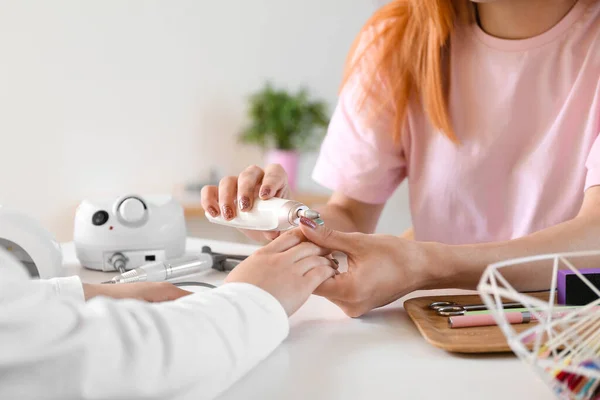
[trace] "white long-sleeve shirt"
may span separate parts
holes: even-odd
[[[43,281],[28,280],[21,266],[6,254],[0,251],[0,399],[61,399],[211,399],[223,391],[274,350],[288,334],[289,326],[287,315],[278,301],[265,291],[249,284],[231,283],[209,291],[190,295],[172,302],[151,304],[139,301],[98,298],[85,302],[81,282],[78,277],[60,278]]]

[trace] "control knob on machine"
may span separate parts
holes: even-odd
[[[125,199],[119,204],[117,209],[117,213],[120,219],[127,223],[131,224],[135,224],[142,223],[147,216],[147,208],[145,204],[138,198],[134,197],[130,197]]]

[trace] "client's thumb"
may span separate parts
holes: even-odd
[[[353,246],[352,241],[348,234],[333,230],[325,226],[319,225],[314,221],[303,216],[300,220],[301,224],[301,229],[306,238],[317,245],[335,251],[341,251],[348,254],[352,253]]]

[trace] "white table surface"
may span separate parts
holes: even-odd
[[[512,355],[459,355],[446,352],[430,345],[423,339],[402,307],[402,299],[386,307],[373,311],[359,319],[348,318],[334,305],[321,297],[314,296],[292,317],[289,337],[272,355],[221,396],[219,400],[260,399],[314,400],[385,399],[519,399],[553,399],[553,395],[533,370]],[[92,271],[81,268],[75,256],[73,245],[68,243],[63,245],[66,274],[79,274],[85,282],[93,283],[105,280],[115,274]],[[248,255],[255,247],[247,245],[188,238],[188,251],[199,251],[203,245],[211,246],[213,251]],[[203,281],[219,285],[225,277],[224,273],[213,271],[199,277]],[[442,294],[455,294],[460,290],[436,292]],[[414,292],[411,297],[433,293]]]

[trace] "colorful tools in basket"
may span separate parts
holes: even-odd
[[[585,318],[576,322],[571,326],[576,326],[578,332],[582,336],[573,336],[573,332],[569,327],[541,346],[537,352],[538,360],[548,360],[551,365],[544,368],[546,373],[551,377],[551,384],[556,394],[562,398],[588,400],[600,400],[600,341],[597,321],[593,318]],[[536,338],[535,333],[526,337],[525,342],[533,342]],[[565,337],[569,338],[569,346],[565,347],[563,341]]]
[[[555,391],[560,395],[567,389],[575,398],[596,400],[600,400],[600,379],[580,374],[564,371],[566,370],[556,370],[547,372],[552,372],[558,384]],[[600,372],[600,359],[590,360],[579,363],[579,367],[585,369]]]

